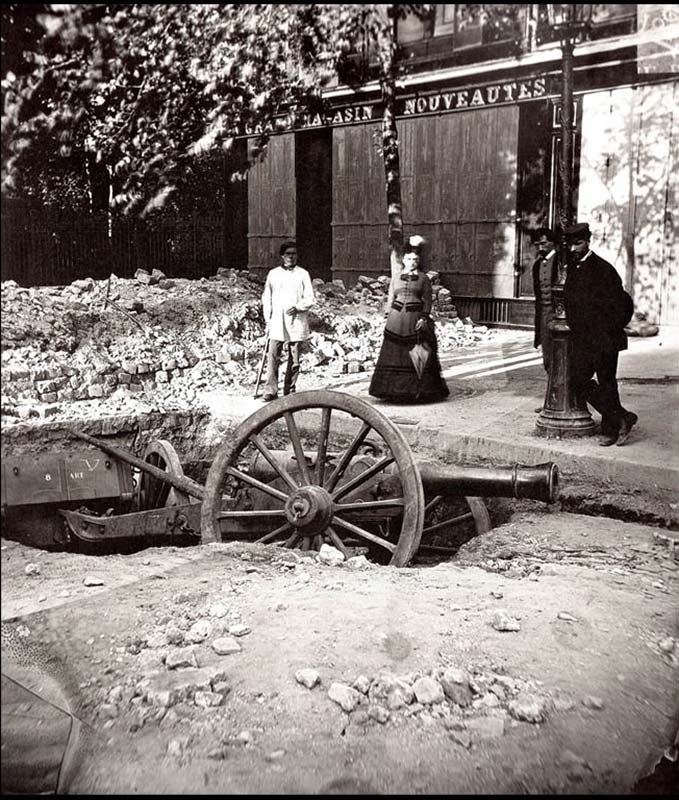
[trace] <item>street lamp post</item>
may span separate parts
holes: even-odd
[[[551,336],[551,353],[549,374],[544,404],[535,424],[538,435],[549,437],[575,437],[591,435],[596,427],[585,404],[577,398],[571,384],[569,330],[566,319],[563,296],[565,277],[568,261],[568,247],[562,235],[560,246],[561,263],[559,281],[552,289],[554,318],[549,324]],[[589,29],[593,4],[547,4],[547,11],[549,22],[553,30],[559,33],[562,53],[561,142],[560,174],[561,180],[561,191],[559,220],[562,231],[573,223],[573,59],[575,46],[581,35]]]

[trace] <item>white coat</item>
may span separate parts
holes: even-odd
[[[306,270],[296,265],[291,271],[280,266],[271,270],[267,277],[262,298],[264,318],[267,323],[270,339],[280,341],[300,341],[309,338],[308,311],[315,302],[315,298],[310,276]],[[293,306],[297,308],[297,314],[286,314],[286,310]]]

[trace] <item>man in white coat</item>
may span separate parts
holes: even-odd
[[[267,363],[267,377],[263,398],[266,402],[278,397],[278,377],[280,358],[285,345],[287,351],[287,364],[285,373],[283,395],[294,393],[300,366],[300,343],[309,338],[308,312],[315,300],[311,279],[308,272],[297,265],[297,249],[295,241],[285,241],[279,249],[282,265],[271,270],[267,277],[262,297],[263,311],[269,335],[269,345]]]

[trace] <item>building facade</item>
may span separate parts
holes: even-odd
[[[437,4],[431,19],[407,18],[399,27],[400,54],[409,70],[398,85],[397,118],[405,231],[427,237],[426,267],[440,272],[442,283],[452,292],[460,312],[479,321],[509,325],[532,324],[531,231],[541,225],[557,226],[559,220],[562,52],[546,17],[546,5],[512,5],[501,27],[484,18],[462,19],[458,4]],[[673,6],[616,5],[595,5],[591,37],[576,47],[574,66],[574,174],[576,219],[591,223],[594,249],[616,266],[639,311],[658,324],[679,325],[679,224],[676,210],[679,143],[679,69],[675,52],[659,33],[658,20],[671,27]],[[278,244],[292,235],[297,239],[301,262],[316,278],[340,278],[352,286],[360,275],[388,272],[387,223],[384,169],[379,149],[382,111],[378,85],[367,78],[359,90],[338,86],[326,92],[334,110],[326,118],[308,117],[298,129],[271,137],[267,157],[250,170],[248,180],[247,248],[249,269],[265,270],[278,262]]]

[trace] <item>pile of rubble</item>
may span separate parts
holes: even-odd
[[[163,411],[195,409],[204,389],[254,386],[266,338],[260,299],[264,281],[252,272],[221,268],[213,277],[194,280],[165,277],[162,272],[139,270],[134,279],[77,280],[67,286],[24,288],[11,281],[2,283],[2,409],[3,425],[22,419],[63,415],[77,401],[109,402],[114,408],[146,406]],[[340,375],[372,371],[382,340],[389,279],[360,276],[356,286],[347,290],[341,281],[314,280],[317,302],[310,315],[311,335],[302,357],[304,388],[325,384]],[[435,298],[433,311],[441,352],[472,344],[491,335],[485,326],[475,326],[470,318],[460,319],[436,272],[431,274]]]

